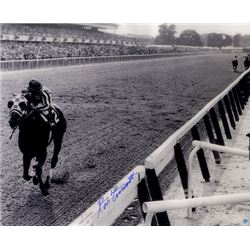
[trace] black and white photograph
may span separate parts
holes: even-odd
[[[0,227],[50,227],[85,228],[91,226],[110,226],[114,228],[142,228],[154,226],[194,228],[213,227],[245,227],[250,225],[250,173],[249,169],[250,151],[250,109],[248,100],[250,95],[250,23],[181,22],[165,20],[153,22],[127,22],[121,21],[103,22],[97,21],[85,22],[83,17],[80,21],[55,22],[46,20],[39,22],[20,22],[0,21],[0,86],[1,90],[0,129],[0,185]]]

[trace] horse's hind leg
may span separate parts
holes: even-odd
[[[24,154],[23,157],[23,178],[27,181],[28,181],[32,178],[29,174],[29,169],[32,157],[28,156],[30,155]]]
[[[51,160],[51,169],[55,168],[58,161],[58,156],[60,152],[62,144],[63,134],[64,136],[64,130],[63,132],[59,132],[55,131],[53,135],[54,143],[54,149],[53,156]]]

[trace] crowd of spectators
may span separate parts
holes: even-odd
[[[84,57],[103,56],[126,55],[154,54],[158,53],[162,53],[167,52],[162,49],[154,48],[150,48],[146,46],[132,45],[134,46],[114,45],[88,45],[77,43],[59,43],[37,42],[30,42],[8,41],[2,41],[0,47],[1,45],[1,60],[16,60],[39,59],[61,58],[70,57]]]
[[[12,35],[12,38],[4,39],[2,35],[1,35],[0,52],[0,61],[13,60],[44,59],[74,57],[85,57],[104,56],[127,55],[156,54],[170,52],[161,48],[148,47],[141,45],[136,45],[133,39],[128,37],[109,34],[100,31],[96,28],[89,27],[81,25],[69,24],[1,24],[1,31],[0,33],[6,35]],[[32,39],[22,40],[16,38],[21,36],[45,38],[44,37],[80,39],[112,41],[117,41],[118,43],[114,44],[110,43],[106,44],[105,43],[93,44],[90,41],[88,44],[79,42],[67,42],[63,39],[58,40],[52,38],[51,42],[43,40],[39,41],[32,41]],[[131,45],[120,43],[122,42],[127,42]]]
[[[106,33],[100,31],[96,28],[92,27],[87,27],[83,25],[69,24],[1,24],[1,31],[0,33],[4,34],[19,35],[24,35],[32,37],[36,36],[41,37],[45,37],[68,38],[81,39],[104,40],[110,40],[128,42],[134,43],[135,39],[124,36]]]

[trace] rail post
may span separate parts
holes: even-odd
[[[250,133],[249,133],[246,135],[249,139],[249,147],[248,145],[249,157],[248,155],[250,161]]]
[[[234,116],[236,121],[239,121],[239,117],[237,112],[235,103],[232,93],[231,89],[229,92],[229,98],[232,108]]]
[[[150,195],[148,191],[148,188],[146,182],[144,177],[138,185],[138,198],[140,206],[144,220],[145,220],[146,216],[146,215],[142,209],[142,207],[143,203],[147,201],[151,201]]]
[[[204,117],[204,121],[207,132],[207,133],[210,143],[215,143],[215,140],[213,132],[209,118],[207,114]],[[213,153],[216,164],[220,164],[221,158],[220,160],[220,155],[218,151],[212,151]]]
[[[247,99],[247,101],[246,99],[247,102],[250,95],[250,73],[249,71],[248,75],[245,76],[245,85],[246,89]]]
[[[232,139],[232,137],[229,126],[225,113],[225,111],[222,101],[219,101],[218,103],[218,107],[220,115],[224,129],[227,139]]]
[[[155,169],[146,169],[146,173],[148,186],[150,193],[152,201],[164,200],[163,199],[163,198],[160,186],[159,181],[156,174]],[[170,222],[166,211],[161,213],[156,213],[155,217],[156,215],[157,221],[159,226],[170,226]]]
[[[204,153],[204,151],[201,147],[197,152],[197,156],[199,163],[202,174],[203,177],[206,182],[209,182],[210,176],[210,175],[207,164],[206,159]],[[192,127],[191,131],[193,140],[199,140],[200,142],[200,136],[196,125]]]
[[[175,158],[177,165],[181,181],[184,191],[185,196],[187,199],[188,195],[188,174],[186,165],[185,161],[180,144],[178,142],[174,147],[174,152]]]
[[[225,145],[225,144],[221,131],[217,117],[216,113],[214,109],[215,108],[211,108],[210,113],[211,118],[215,131],[217,139],[216,137],[216,143],[220,145]]]
[[[223,98],[225,103],[226,108],[230,123],[232,128],[235,129],[236,127],[236,123],[235,123],[231,108],[230,102],[229,101],[227,95]]]
[[[245,104],[247,103],[249,95],[249,87],[247,86],[248,82],[247,78],[246,77],[242,79],[239,83],[240,84],[238,84],[241,91],[241,94]]]
[[[232,93],[236,104],[237,110],[239,115],[242,115],[242,111],[239,99],[236,91],[235,88],[232,88]]]
[[[237,84],[235,87],[234,86],[236,92],[238,96],[242,111],[243,109],[244,111],[244,108],[245,104],[240,92],[239,87]]]
[[[188,199],[194,198],[192,194],[192,171],[193,161],[195,153],[197,153],[201,148],[200,146],[196,146],[190,153],[188,160]],[[191,208],[189,209],[188,210],[188,218],[191,218],[192,217],[192,213],[193,209]]]

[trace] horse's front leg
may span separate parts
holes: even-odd
[[[38,154],[36,158],[37,158],[38,164],[35,166],[36,170],[36,175],[38,179],[38,181],[42,194],[46,196],[47,195],[49,194],[47,190],[48,189],[44,184],[42,180],[42,168],[46,160],[47,154],[47,152],[45,148],[43,151]]]
[[[32,157],[26,154],[24,154],[23,157],[23,178],[27,181],[28,181],[32,178],[29,174],[29,169]]]

